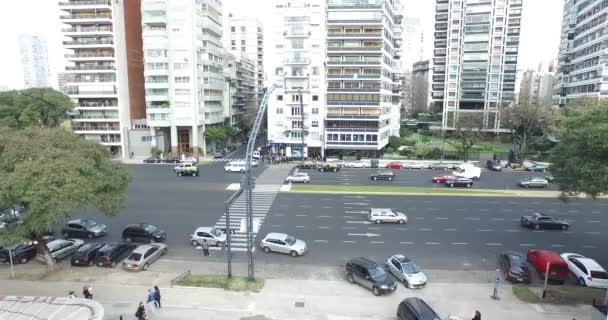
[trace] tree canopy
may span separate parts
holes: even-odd
[[[455,122],[453,131],[447,134],[445,141],[454,147],[463,157],[463,161],[468,161],[470,151],[475,144],[480,141],[484,134],[483,129],[483,115],[479,113],[470,113],[462,112],[458,114],[458,118]]]
[[[564,196],[575,196],[582,193],[594,198],[608,192],[608,104],[602,103],[597,107],[597,102],[593,105],[561,118],[561,128],[560,141],[554,148],[550,159],[551,165],[550,170],[559,180],[560,188]]]
[[[68,119],[68,113],[73,112],[74,106],[69,97],[57,91],[50,88],[32,88],[23,90],[0,92],[0,127],[5,127],[21,129],[28,127],[39,127],[52,128],[60,126],[64,121]]]
[[[76,211],[84,211],[95,208],[108,215],[115,216],[126,203],[126,193],[131,177],[125,165],[112,159],[109,150],[99,144],[85,140],[72,133],[60,128],[41,128],[33,127],[20,130],[3,127],[0,132],[0,207],[8,207],[19,204],[24,207],[22,223],[16,223],[0,233],[0,237],[7,242],[15,242],[24,239],[39,240],[39,252],[43,252],[50,270],[54,270],[54,264],[49,255],[45,245],[40,240],[44,233],[65,221]]]

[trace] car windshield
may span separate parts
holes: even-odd
[[[509,255],[510,263],[513,266],[525,267],[526,265],[526,264],[521,256],[513,255],[511,255],[510,257]]]
[[[291,246],[291,245],[295,244],[296,240],[295,237],[291,236],[287,236],[285,240],[286,243]]]
[[[403,267],[405,274],[415,274],[420,272],[420,268],[413,262],[410,262],[403,264]]]
[[[82,222],[85,227],[88,228],[92,228],[98,225],[95,221],[89,220],[83,220]]]
[[[377,279],[379,279],[385,277],[386,274],[384,270],[380,267],[376,267],[368,270],[372,278]]]
[[[146,231],[150,233],[152,233],[156,231],[158,229],[155,226],[151,225],[147,225],[145,228]]]
[[[127,259],[128,260],[136,261],[140,261],[142,256],[142,254],[138,253],[131,253]]]
[[[209,232],[215,236],[221,236],[222,234],[223,233],[219,230],[217,229],[213,229]]]

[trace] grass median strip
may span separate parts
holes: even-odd
[[[222,288],[227,290],[240,291],[249,291],[260,292],[266,281],[262,278],[257,278],[253,281],[249,281],[247,277],[237,276],[233,276],[229,278],[225,275],[203,274],[192,274],[183,277],[177,281],[177,285],[181,286],[194,287],[217,288]]]
[[[420,194],[459,195],[512,195],[516,193],[506,191],[490,190],[455,189],[441,188],[428,188],[401,186],[351,186],[329,185],[293,185],[289,192],[331,193],[363,193],[408,194]]]
[[[537,295],[531,291],[528,287],[522,286],[513,286],[512,289],[513,294],[520,300],[523,302],[530,303],[537,303],[541,302],[541,301]]]

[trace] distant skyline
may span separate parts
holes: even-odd
[[[6,2],[0,14],[0,43],[3,43],[3,49],[0,53],[0,67],[3,71],[0,75],[0,87],[5,86],[13,89],[23,85],[19,55],[18,34],[27,33],[39,36],[47,42],[51,77],[51,82],[56,88],[57,84],[57,72],[61,72],[64,66],[61,30],[62,26],[59,20],[58,0],[21,0]],[[522,31],[518,68],[522,70],[529,69],[536,69],[541,62],[549,61],[557,58],[562,18],[563,1],[551,0],[524,0]],[[405,16],[416,16],[420,18],[424,33],[424,46],[423,51],[426,58],[430,59],[433,48],[434,18],[435,1],[429,0],[402,0]],[[263,23],[268,20],[274,0],[253,1],[249,0],[224,0],[224,14],[247,15],[256,17]],[[264,32],[269,32],[267,27]]]

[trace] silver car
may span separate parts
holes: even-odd
[[[543,188],[547,187],[549,183],[546,179],[536,177],[528,180],[524,180],[519,182],[519,186],[525,188]]]
[[[75,239],[57,239],[50,242],[46,244],[50,252],[51,257],[56,261],[64,258],[69,256],[75,252],[78,248],[84,244],[83,240]]]
[[[417,264],[408,258],[402,255],[394,255],[387,260],[387,266],[389,270],[399,281],[403,282],[404,286],[408,288],[420,288],[425,286],[427,282],[427,278],[425,274],[420,269]]]
[[[167,246],[162,243],[156,243],[150,244],[142,245],[138,247],[123,261],[122,265],[123,269],[131,271],[144,271],[148,269],[150,264],[156,260],[163,255],[167,253]]]
[[[260,241],[260,247],[267,253],[273,252],[278,252],[288,254],[295,257],[305,254],[307,251],[307,247],[305,242],[297,239],[293,236],[282,233],[269,233]]]
[[[202,245],[204,239],[211,247],[212,245],[221,246],[226,240],[226,234],[218,229],[210,227],[198,227],[195,231],[191,236],[191,244],[194,246],[198,246]]]
[[[373,208],[369,209],[368,220],[377,224],[384,223],[396,223],[403,224],[407,222],[408,220],[407,216],[403,213],[394,211],[388,208]]]
[[[286,179],[286,182],[290,182],[292,183],[296,182],[303,183],[308,183],[310,182],[310,178],[308,174],[306,173],[296,173],[296,174],[288,176]]]

